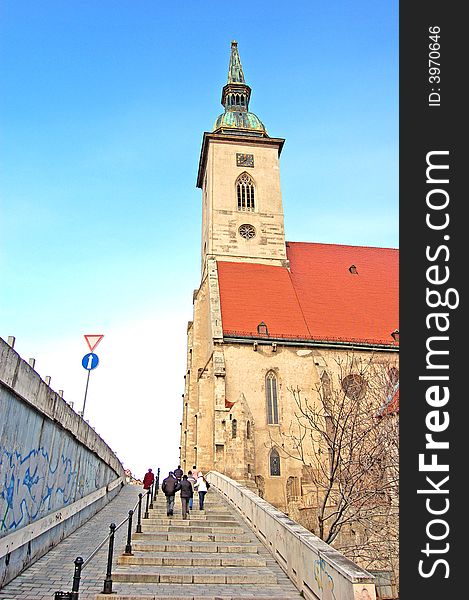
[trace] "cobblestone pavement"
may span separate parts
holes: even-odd
[[[124,487],[117,496],[92,518],[0,590],[0,600],[53,600],[56,591],[70,591],[74,569],[74,560],[81,555],[85,560],[109,532],[109,526],[112,522],[119,524],[127,517],[128,511],[134,507],[138,499],[138,494],[144,490],[139,486],[128,485]],[[83,570],[80,586],[80,600],[94,600],[96,593],[101,593],[106,572],[108,545],[104,545]],[[114,557],[115,561],[122,554],[126,541],[127,528],[125,524],[116,532]]]

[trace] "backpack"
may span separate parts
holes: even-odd
[[[206,477],[203,477],[203,481],[205,482],[207,488],[207,492],[208,491],[210,487],[210,483],[204,478]]]

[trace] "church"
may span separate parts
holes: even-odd
[[[212,131],[203,133],[197,181],[202,193],[201,282],[193,297],[193,319],[187,327],[187,358],[181,427],[180,464],[186,473],[194,465],[205,473],[214,469],[246,485],[281,510],[296,517],[313,502],[314,488],[302,458],[294,455],[294,446],[288,447],[289,432],[297,426],[298,394],[303,395],[314,405],[317,390],[337,383],[342,393],[350,397],[364,394],[367,382],[359,365],[373,361],[387,368],[393,392],[385,391],[383,405],[396,401],[398,390],[399,311],[398,306],[398,249],[289,241],[285,238],[280,176],[280,158],[285,139],[269,136],[263,122],[249,110],[251,90],[245,79],[236,41],[232,42],[227,82],[220,98],[225,111],[217,118]]]

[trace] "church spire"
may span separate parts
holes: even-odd
[[[228,83],[245,83],[244,75],[239,55],[236,41],[231,41],[231,51],[229,68],[228,73]]]
[[[263,124],[258,117],[249,111],[249,104],[251,93],[251,88],[246,84],[236,41],[232,40],[227,82],[222,91],[221,103],[226,111],[218,117],[213,130],[216,133],[224,133],[238,135],[250,135],[267,137],[267,133]]]

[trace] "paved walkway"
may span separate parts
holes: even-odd
[[[107,505],[86,523],[4,587],[0,591],[0,600],[53,600],[56,591],[70,591],[74,569],[74,561],[78,555],[86,559],[103,539],[108,535],[110,522],[118,524],[128,516],[128,511],[133,508],[138,499],[138,494],[144,490],[139,486],[128,485]],[[107,543],[83,569],[80,587],[80,600],[94,600],[97,594],[102,591],[107,562]],[[124,524],[116,533],[114,555],[116,560],[125,547],[127,528]]]

